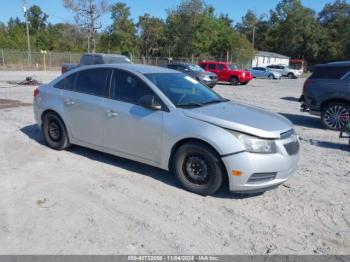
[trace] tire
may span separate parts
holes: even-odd
[[[322,126],[328,129],[335,130],[341,130],[350,119],[350,105],[344,103],[338,102],[340,103],[331,103],[322,108],[321,119]]]
[[[247,85],[248,83],[249,82],[245,82],[241,83],[241,85]]]
[[[233,76],[232,76],[230,80],[230,84],[234,86],[238,85],[239,83],[239,81],[237,77]]]
[[[293,73],[288,73],[287,75],[288,79],[294,79],[295,77]]]
[[[269,74],[268,77],[268,79],[272,80],[273,78],[274,80],[274,76],[271,74]]]
[[[216,152],[209,147],[198,143],[187,143],[189,144],[182,145],[176,152],[173,159],[173,169],[177,178],[184,188],[189,191],[195,193],[202,195],[210,195],[215,193],[221,186],[224,180],[223,173],[224,168],[220,159]]]
[[[56,150],[63,150],[69,147],[70,146],[69,139],[67,133],[66,128],[63,122],[59,116],[55,113],[49,112],[43,116],[43,119],[42,128],[45,141],[48,146]]]

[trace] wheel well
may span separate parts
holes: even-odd
[[[226,167],[225,166],[221,159],[220,155],[214,147],[207,142],[204,141],[200,139],[194,138],[186,138],[177,142],[172,148],[168,163],[168,166],[169,170],[172,170],[173,164],[173,158],[178,148],[185,144],[190,143],[198,143],[206,146],[213,150],[218,156],[221,162],[223,168],[226,173],[227,173]]]
[[[45,115],[49,113],[53,113],[57,115],[63,123],[64,124],[64,128],[65,128],[67,132],[66,124],[62,117],[61,118],[60,114],[53,110],[49,109],[48,109],[44,111],[41,116],[42,123],[43,125],[43,120]]]
[[[335,103],[344,103],[348,105],[349,107],[350,105],[350,101],[346,100],[347,99],[337,98],[332,98],[334,99],[330,99],[322,102],[321,105],[321,110],[325,109],[323,108],[330,104]]]

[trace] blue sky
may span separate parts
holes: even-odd
[[[206,2],[214,7],[217,13],[227,13],[234,22],[234,23],[238,22],[248,9],[252,9],[257,15],[268,14],[269,10],[274,8],[280,0],[206,0]],[[124,0],[118,1],[109,0],[110,4],[117,2],[123,2],[130,6],[132,18],[136,21],[139,15],[142,15],[146,12],[158,17],[165,18],[166,16],[166,9],[175,8],[181,0]],[[27,0],[29,5],[39,5],[49,16],[49,21],[53,23],[62,22],[74,22],[73,14],[64,8],[62,0]],[[23,18],[23,13],[22,8],[23,4],[23,0],[0,0],[1,7],[0,10],[0,22],[7,22],[10,17],[17,17]],[[315,9],[316,11],[320,11],[326,3],[333,2],[333,0],[302,0],[302,3],[306,6]],[[102,18],[102,23],[104,27],[110,24],[110,15],[108,14]]]

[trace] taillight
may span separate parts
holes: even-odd
[[[61,67],[61,74],[63,74],[64,73],[64,69],[62,65]]]
[[[35,88],[33,92],[33,96],[36,97],[39,93],[39,88],[37,88],[39,87]]]
[[[310,84],[315,82],[315,81],[307,79],[304,83],[303,88],[302,94],[304,95],[306,92],[309,85]]]

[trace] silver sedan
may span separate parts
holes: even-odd
[[[227,100],[188,75],[169,69],[144,65],[127,64],[123,65],[103,65],[89,66],[69,71],[48,84],[41,85],[34,93],[34,110],[35,118],[48,146],[57,150],[67,149],[72,143],[169,170],[173,171],[184,188],[193,192],[204,195],[213,194],[228,180],[230,191],[243,192],[264,191],[279,185],[296,172],[299,155],[299,143],[291,122],[282,116],[262,109]]]
[[[260,78],[277,79],[281,79],[282,76],[281,75],[279,72],[273,71],[268,68],[260,67],[254,67],[250,69],[249,70],[254,78]]]

